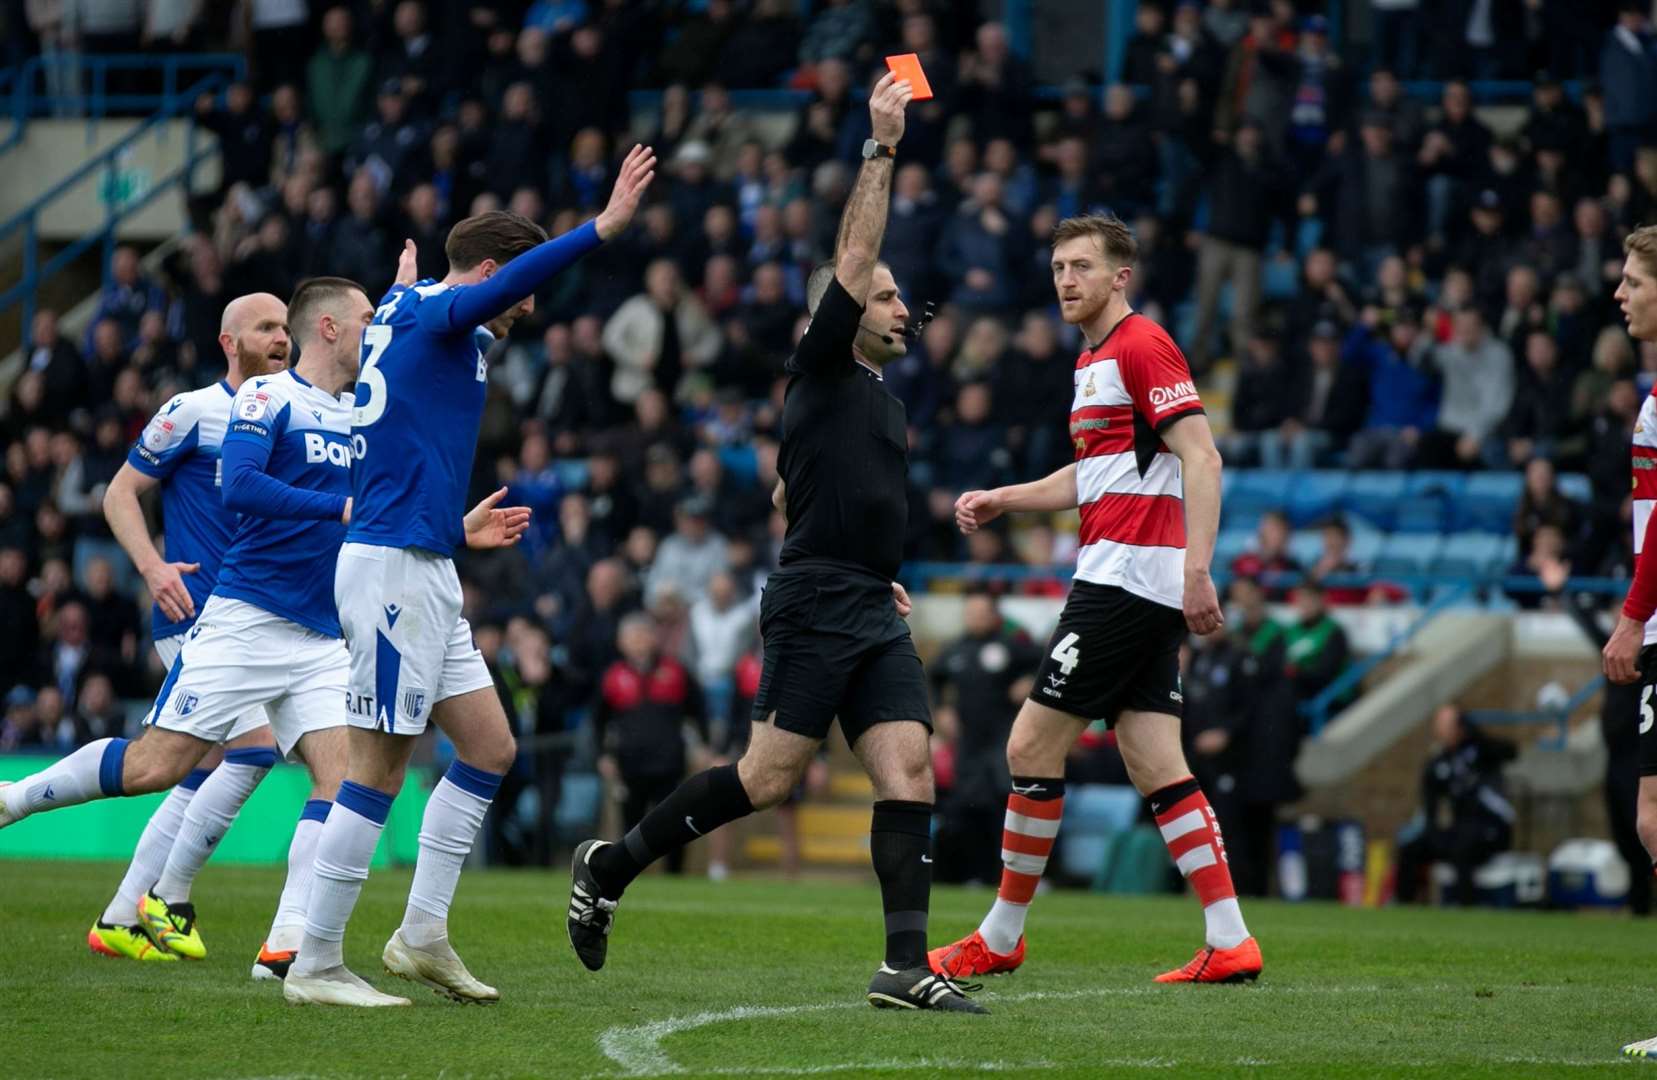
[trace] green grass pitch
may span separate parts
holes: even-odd
[[[557,873],[468,873],[452,921],[455,943],[475,973],[501,988],[503,1003],[491,1008],[455,1006],[383,974],[377,954],[400,914],[408,872],[380,872],[369,882],[346,946],[348,962],[377,985],[411,995],[414,1008],[371,1012],[287,1007],[275,985],[252,983],[247,973],[281,885],[278,871],[209,867],[195,888],[210,959],[158,967],[92,957],[83,937],[121,873],[118,865],[0,861],[0,1074],[7,1080],[255,1078],[467,1078],[673,1076],[937,1076],[982,1073],[1051,1077],[1579,1077],[1647,1067],[1617,1058],[1621,1043],[1657,1034],[1652,928],[1625,918],[1247,903],[1245,913],[1263,945],[1267,973],[1254,987],[1154,987],[1151,976],[1190,957],[1201,923],[1191,898],[1126,899],[1068,893],[1037,898],[1028,964],[1018,974],[991,980],[981,996],[994,1015],[979,1017],[873,1011],[861,998],[881,946],[878,895],[873,885],[641,879],[622,904],[606,970],[589,975],[570,952],[562,922],[568,877]],[[933,902],[935,943],[970,928],[991,897],[987,890],[938,889]]]

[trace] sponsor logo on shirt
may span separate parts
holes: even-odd
[[[143,437],[143,443],[155,451],[159,451],[165,448],[168,443],[175,428],[174,422],[158,416],[146,428]]]
[[[345,442],[330,442],[322,434],[314,432],[305,432],[304,437],[307,464],[327,463],[342,468],[349,468],[351,463],[351,449]]]
[[[1183,381],[1169,386],[1152,388],[1147,395],[1152,406],[1157,412],[1166,411],[1184,404],[1195,403],[1198,399],[1196,388],[1192,381]]]

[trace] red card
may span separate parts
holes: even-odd
[[[924,74],[917,54],[912,53],[885,57],[885,61],[890,71],[900,80],[907,80],[911,83],[913,101],[924,101],[932,99],[934,95]]]

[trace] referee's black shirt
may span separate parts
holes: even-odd
[[[829,560],[859,568],[891,581],[901,562],[908,510],[906,414],[902,403],[887,391],[881,377],[855,360],[851,349],[863,311],[835,278],[830,284],[786,369],[791,377],[786,391],[778,469],[785,483],[788,526],[779,562],[784,567],[809,560]]]

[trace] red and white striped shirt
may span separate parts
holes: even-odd
[[[1185,534],[1182,469],[1179,459],[1163,444],[1159,433],[1177,418],[1204,411],[1185,358],[1168,334],[1154,320],[1130,313],[1096,346],[1082,352],[1077,363],[1069,431],[1077,460],[1077,482],[1081,519],[1076,580],[1118,587],[1149,600],[1176,608],[1182,607]]]
[[[1635,574],[1623,613],[1646,623],[1642,642],[1649,645],[1657,641],[1657,614],[1652,613],[1657,601],[1657,568],[1650,565],[1657,552],[1648,550],[1652,545],[1647,533],[1653,512],[1657,507],[1657,387],[1643,402],[1635,425],[1632,442],[1633,542],[1635,557]]]

